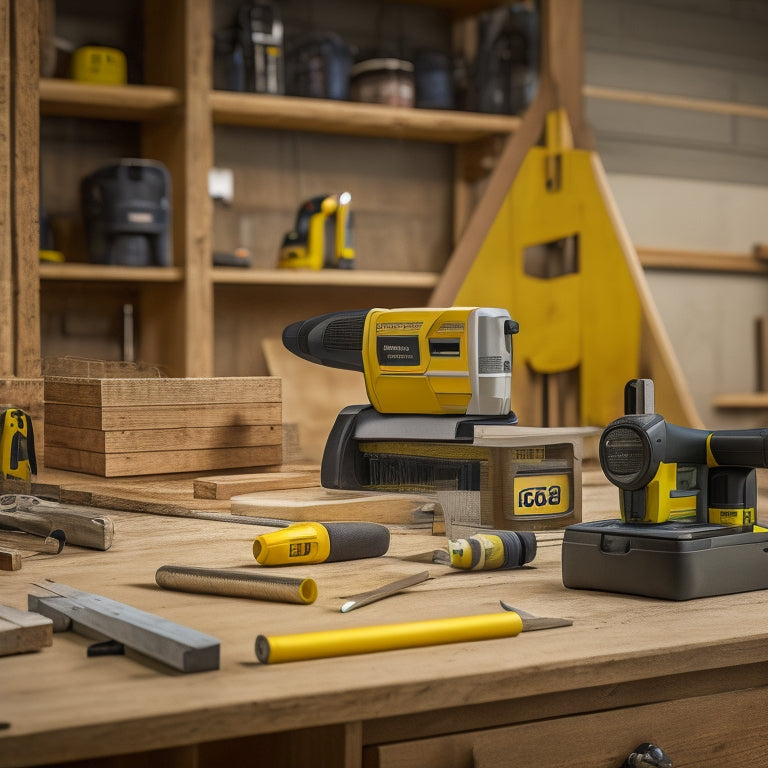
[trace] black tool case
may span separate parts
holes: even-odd
[[[753,532],[751,528],[674,522],[651,525],[626,524],[617,519],[575,524],[565,529],[562,550],[562,576],[564,587],[597,590],[681,601],[701,597],[768,589],[768,532]]]

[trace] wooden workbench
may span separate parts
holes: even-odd
[[[0,602],[25,610],[30,583],[47,578],[130,604],[217,637],[221,642],[221,669],[186,675],[131,656],[86,657],[89,640],[71,632],[54,634],[53,645],[37,652],[0,658],[0,766],[27,766],[77,761],[90,766],[205,766],[232,765],[457,768],[509,765],[617,768],[630,750],[645,740],[661,745],[673,758],[675,767],[714,764],[735,768],[768,764],[768,751],[761,714],[768,703],[768,604],[765,591],[679,603],[565,589],[561,582],[559,541],[543,541],[532,567],[516,571],[467,573],[419,561],[415,556],[445,545],[427,529],[393,528],[389,555],[373,560],[288,568],[286,574],[313,577],[320,593],[314,605],[295,605],[165,591],[154,584],[155,569],[164,564],[255,568],[250,545],[263,528],[228,521],[114,511],[115,543],[106,553],[68,547],[60,554],[26,558],[20,571],[0,573]],[[514,638],[273,665],[259,664],[254,653],[255,636],[498,611],[500,599],[536,614],[572,618],[574,626],[523,634]],[[346,614],[340,614],[341,597],[426,568],[435,577],[398,595]],[[616,490],[603,483],[584,485],[585,519],[615,516]]]

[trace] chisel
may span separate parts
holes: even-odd
[[[566,619],[535,617],[530,614],[514,612],[508,612],[418,621],[366,627],[359,627],[277,636],[260,635],[256,638],[255,649],[258,660],[263,663],[274,663],[351,655],[399,649],[515,636],[524,631],[567,626],[573,622]]]

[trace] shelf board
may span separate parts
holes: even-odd
[[[452,143],[463,143],[502,134],[515,133],[522,119],[515,116],[483,114],[458,111],[395,107],[374,104],[296,97],[220,91],[214,91],[209,98],[214,122],[220,124],[386,138],[393,138]]]
[[[651,92],[647,92],[593,85],[583,85],[582,92],[585,97],[603,100],[639,104],[646,106],[658,106],[702,112],[762,119],[768,119],[768,106],[748,104],[743,102],[733,102],[696,98]]]
[[[712,403],[715,408],[728,409],[760,409],[764,410],[768,409],[768,392],[752,392],[750,393],[737,393],[721,394],[714,397]]]
[[[40,280],[61,281],[118,282],[148,282],[161,283],[180,282],[183,277],[183,270],[178,267],[134,267],[118,265],[104,265],[84,263],[44,263],[39,264],[39,272]]]
[[[325,286],[431,289],[437,284],[440,274],[428,272],[408,272],[358,269],[344,270],[325,269],[321,270],[269,269],[216,267],[211,272],[215,284],[242,285]]]
[[[707,251],[695,251],[642,247],[638,246],[636,250],[641,264],[644,268],[653,269],[661,269],[682,270],[758,274],[768,275],[768,261],[753,254]]]
[[[115,120],[148,120],[159,119],[182,103],[181,95],[177,88],[145,85],[108,85],[85,83],[64,79],[41,78],[39,82],[40,112],[45,115],[68,116]]]

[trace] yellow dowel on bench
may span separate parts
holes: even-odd
[[[255,646],[257,658],[263,663],[275,663],[358,654],[399,649],[515,636],[523,630],[523,624],[519,615],[513,612],[499,613],[351,628],[268,637],[263,635],[257,637]]]

